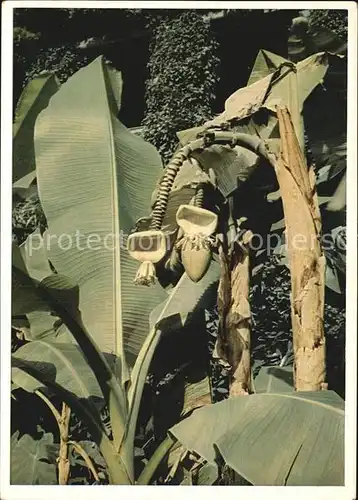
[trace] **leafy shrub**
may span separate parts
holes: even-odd
[[[88,64],[88,57],[79,49],[69,46],[62,46],[58,47],[53,47],[46,49],[41,49],[37,58],[26,73],[23,86],[35,76],[43,72],[54,72],[61,83],[65,81],[73,74],[82,67]]]
[[[211,36],[208,24],[194,11],[190,11],[167,21],[163,20],[154,31],[154,35],[151,46],[151,56],[148,64],[149,76],[146,87],[146,96],[147,112],[143,121],[144,129],[144,138],[156,147],[164,159],[168,160],[174,151],[177,143],[176,131],[201,124],[211,116],[211,107],[215,97],[216,73],[219,61],[215,54],[217,43]]]
[[[318,27],[322,26],[330,30],[343,40],[347,40],[348,30],[348,10],[327,10],[315,9],[310,11],[308,17],[309,24],[313,27]]]
[[[29,235],[35,231],[39,226],[41,231],[46,228],[46,218],[43,211],[40,200],[37,194],[33,194],[26,199],[15,202],[13,206],[12,217],[12,226],[13,238],[17,244],[23,243]]]
[[[290,274],[288,268],[280,264],[280,260],[278,256],[274,255],[270,255],[265,262],[262,271],[254,281],[251,291],[251,305],[253,320],[253,336],[252,341],[253,356],[256,368],[262,365],[278,365],[287,352],[290,352],[290,344],[292,337],[290,302]]]

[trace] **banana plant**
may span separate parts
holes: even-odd
[[[133,467],[135,430],[143,388],[153,354],[163,332],[170,328],[170,324],[177,323],[178,312],[184,326],[188,316],[200,308],[200,299],[207,288],[218,280],[218,269],[214,264],[199,285],[193,285],[185,273],[169,296],[157,309],[152,321],[150,332],[138,356],[132,371],[130,383],[127,391],[116,373],[116,360],[114,356],[102,353],[85,327],[78,306],[78,287],[63,275],[53,274],[35,280],[31,267],[30,259],[23,258],[23,248],[14,247],[13,257],[14,307],[21,302],[23,311],[53,311],[74,338],[76,343],[57,342],[51,337],[45,340],[33,340],[17,350],[12,357],[12,379],[16,387],[20,387],[30,392],[41,390],[50,389],[59,396],[80,415],[87,424],[106,461],[111,481],[115,484],[132,484],[135,480]],[[110,409],[113,439],[110,439],[101,419],[101,411],[106,404]],[[168,451],[171,442],[167,442],[148,464],[149,471]]]
[[[33,392],[50,388],[85,419],[106,461],[111,482],[115,484],[133,484],[136,479],[134,475],[134,438],[141,397],[153,353],[163,331],[168,329],[172,317],[180,315],[184,324],[188,314],[194,311],[207,287],[218,279],[218,268],[213,264],[205,280],[193,287],[185,273],[169,294],[158,285],[146,291],[133,285],[134,262],[127,253],[125,239],[138,218],[145,215],[155,181],[162,168],[160,157],[153,147],[128,131],[117,118],[121,101],[122,81],[120,73],[112,69],[100,57],[74,75],[53,94],[47,106],[42,108],[35,121],[34,144],[37,188],[47,222],[47,230],[42,234],[37,230],[22,246],[13,245],[13,317],[17,318],[26,315],[29,325],[27,340],[32,340],[15,352],[12,362],[12,379],[15,386]],[[109,407],[112,433],[110,437],[101,420],[101,408]],[[146,177],[147,184],[138,189],[137,178]],[[150,314],[154,309],[157,314],[150,322]],[[39,95],[48,88],[41,86]]]
[[[318,410],[310,438],[315,439],[325,415],[333,415],[325,429],[325,437],[333,428],[338,438],[323,461],[336,452],[341,456],[342,408],[330,393],[307,396],[254,395],[203,410],[198,419],[197,412],[174,428],[153,455],[139,477],[134,472],[134,439],[143,389],[153,355],[162,336],[176,331],[183,326],[205,306],[205,294],[212,285],[217,286],[220,270],[214,259],[203,277],[195,284],[181,268],[169,293],[157,284],[149,288],[136,287],[133,282],[137,266],[128,253],[123,239],[142,224],[146,232],[152,223],[144,219],[151,202],[151,194],[158,178],[167,181],[172,173],[173,163],[163,173],[160,158],[154,148],[129,132],[117,118],[120,108],[122,85],[120,74],[112,69],[100,57],[74,75],[53,94],[36,118],[33,137],[37,189],[47,221],[45,233],[35,232],[22,246],[13,245],[13,321],[25,315],[29,324],[28,343],[16,351],[12,358],[12,382],[29,392],[55,393],[85,421],[106,462],[111,484],[149,484],[155,469],[172,447],[174,438],[200,453],[214,469],[219,459],[216,449],[231,467],[253,484],[263,484],[264,478],[255,472],[253,464],[266,441],[257,437],[262,434],[263,425],[262,412],[269,416],[275,408],[280,408],[282,419],[271,420],[277,436],[283,431],[289,438],[293,423],[288,419],[297,412],[308,420]],[[207,162],[216,166],[215,176],[225,197],[251,176],[257,167],[257,154],[240,145],[233,151],[214,146],[207,157],[202,149],[190,159],[186,158],[167,198],[168,206],[159,228],[171,243],[167,256],[173,269],[177,266],[172,248],[178,229],[177,212],[180,205],[189,205],[196,192],[191,179],[194,173],[198,185],[212,183],[210,168],[200,168]],[[269,106],[274,105],[282,75],[276,73],[260,84],[260,97],[271,96],[265,107],[259,99],[256,112],[263,107],[268,123],[260,129],[259,138],[275,141],[275,123]],[[254,408],[256,419],[245,430],[246,448],[239,442],[240,449],[252,450],[247,469],[240,463],[226,449],[251,417]],[[301,433],[290,448],[289,465],[298,466],[309,449]],[[327,61],[322,56],[311,60],[301,67],[316,70],[314,81],[306,82],[304,95],[326,71]],[[273,469],[269,479],[276,484],[288,484],[289,471],[281,464]],[[231,428],[227,436],[213,435],[214,424],[219,418]],[[198,429],[205,424],[211,429],[203,446],[197,446]],[[111,433],[105,426],[101,415],[104,407],[109,407]],[[235,120],[237,99],[233,98],[225,116]],[[273,459],[275,448],[272,439],[264,464]],[[166,197],[162,181],[153,196]],[[341,484],[342,475],[340,467],[333,484]],[[223,160],[228,160],[234,168],[223,168]],[[194,133],[189,131],[184,141],[190,142]],[[298,468],[291,482],[297,484]],[[18,178],[26,186],[27,180],[20,174]],[[14,449],[19,446],[14,435]],[[330,404],[337,410],[331,413]],[[243,164],[246,169],[241,178]]]

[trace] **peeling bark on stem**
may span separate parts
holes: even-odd
[[[284,211],[289,265],[291,274],[291,310],[295,364],[294,375],[295,387],[296,391],[315,391],[327,388],[325,381],[325,339],[323,326],[325,258],[322,252],[320,244],[321,222],[315,185],[315,175],[312,167],[307,168],[306,162],[297,140],[288,109],[284,107],[278,107],[277,112],[281,141],[281,152],[279,157],[273,162],[280,188]]]
[[[62,409],[61,418],[59,422],[60,438],[60,448],[58,461],[59,479],[59,485],[66,485],[68,481],[69,477],[70,469],[70,463],[68,457],[68,442],[69,426],[71,411],[70,407],[63,402]]]
[[[241,355],[232,360],[232,381],[230,387],[230,396],[242,395],[251,392],[251,354],[250,350],[251,344],[251,313],[249,301],[249,251],[243,250],[240,254],[237,262],[231,273],[232,292],[231,307],[228,316],[228,327],[232,333],[232,335],[236,335],[238,340],[241,344]]]
[[[217,354],[230,364],[231,369],[230,396],[247,395],[252,391],[251,382],[251,313],[249,301],[249,250],[247,246],[252,236],[251,232],[247,231],[239,245],[235,249],[230,268],[227,262],[223,249],[218,250],[222,269],[218,292],[218,307],[220,318],[220,333],[217,346]]]

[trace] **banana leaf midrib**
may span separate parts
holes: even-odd
[[[109,155],[111,158],[111,184],[112,212],[114,215],[112,222],[113,223],[112,230],[113,234],[118,235],[120,230],[119,215],[119,203],[117,181],[117,162],[114,141],[113,111],[109,97],[110,87],[109,83],[106,78],[106,69],[102,61],[102,67],[105,89],[104,95],[107,101],[106,109],[109,131]],[[115,341],[115,353],[121,360],[122,369],[127,373],[127,370],[122,339],[123,339],[123,325],[121,319],[122,304],[121,281],[121,265],[118,245],[115,245],[114,276],[114,302],[115,306],[114,315],[116,340]]]

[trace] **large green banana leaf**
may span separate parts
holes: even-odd
[[[34,132],[35,122],[40,111],[48,105],[49,100],[52,96],[59,89],[60,84],[55,75],[51,74],[44,74],[36,77],[29,82],[24,89],[18,102],[15,112],[15,118],[13,128],[13,182],[17,181],[33,172],[35,168],[34,137]]]
[[[321,391],[319,392],[298,392],[290,394],[258,394],[234,397],[219,403],[196,410],[192,416],[184,420],[172,428],[171,432],[187,449],[196,451],[210,463],[216,463],[218,452],[229,466],[253,485],[330,486],[344,484],[344,401],[333,391]]]
[[[58,272],[68,276],[80,286],[80,308],[84,325],[102,351],[114,353],[122,359],[124,382],[126,378],[124,359],[124,349],[129,363],[133,363],[148,332],[150,311],[164,299],[166,293],[158,286],[148,289],[133,285],[137,264],[128,254],[125,247],[126,237],[137,219],[146,215],[149,208],[151,193],[162,170],[161,160],[155,148],[127,130],[117,119],[121,99],[122,81],[120,73],[113,70],[99,57],[68,80],[52,98],[47,108],[39,115],[35,130],[35,147],[39,195],[48,223],[48,230],[44,237],[48,241],[47,252],[49,258]]]

